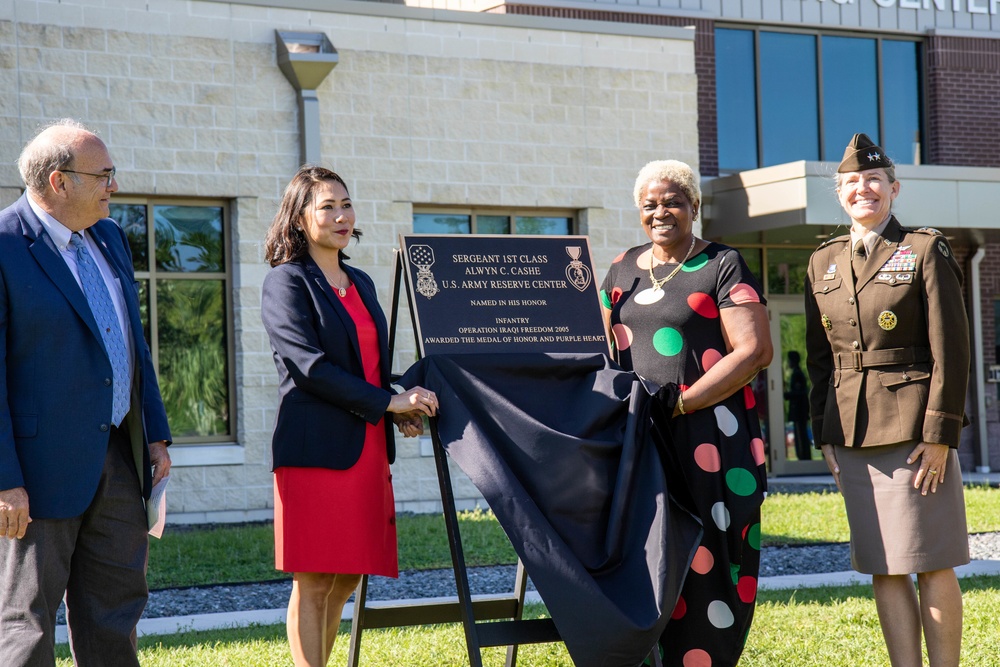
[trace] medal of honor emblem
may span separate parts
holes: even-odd
[[[416,292],[430,299],[440,291],[438,285],[430,268],[435,262],[433,249],[427,245],[420,244],[409,247],[409,256],[412,263],[418,267]]]

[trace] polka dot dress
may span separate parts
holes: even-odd
[[[765,489],[764,446],[749,385],[715,405],[675,418],[671,426],[676,451],[667,452],[664,463],[673,500],[701,518],[705,534],[692,562],[681,593],[661,641],[665,665],[684,667],[723,667],[737,664],[751,624],[756,596],[760,554],[760,509]],[[616,257],[600,291],[604,307],[610,309],[615,352],[619,365],[659,384],[675,383],[683,389],[693,384],[727,352],[720,324],[720,309],[764,301],[758,284],[737,250],[712,242],[705,250],[687,260],[679,273],[660,290],[653,290],[649,277],[652,243],[629,250]],[[656,277],[664,277],[677,265],[654,265]]]

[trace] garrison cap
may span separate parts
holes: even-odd
[[[870,169],[893,167],[892,161],[885,155],[883,150],[870,139],[866,134],[858,133],[853,136],[845,151],[843,159],[838,168],[838,173],[858,172]]]

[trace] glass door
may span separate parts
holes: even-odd
[[[809,393],[810,387],[806,366],[804,301],[800,295],[772,295],[768,301],[770,328],[774,354],[766,375],[768,427],[765,437],[767,457],[772,475],[820,474],[829,472],[820,452],[814,448],[809,412]]]

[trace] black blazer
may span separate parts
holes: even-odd
[[[260,315],[269,338],[279,378],[279,402],[272,441],[272,469],[284,466],[348,469],[358,461],[363,447],[367,422],[375,424],[384,417],[391,397],[387,323],[377,300],[375,285],[369,276],[360,270],[341,264],[355,286],[374,321],[378,332],[381,366],[381,388],[365,381],[356,326],[312,258],[307,256],[300,260],[273,267],[264,278]],[[387,453],[390,464],[394,461],[395,451],[392,419],[385,419]]]

